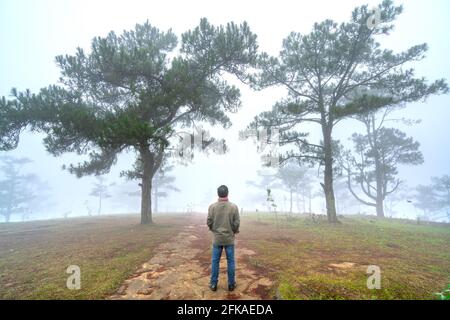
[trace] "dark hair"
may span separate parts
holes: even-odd
[[[228,190],[227,186],[223,185],[222,184],[219,188],[218,186],[217,192],[219,197],[224,198],[222,197],[227,197],[228,195]]]

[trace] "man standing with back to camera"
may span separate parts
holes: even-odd
[[[240,220],[238,207],[234,204],[228,201],[228,187],[222,184],[217,191],[219,197],[218,201],[210,205],[208,210],[207,225],[213,233],[212,264],[210,287],[212,291],[217,291],[217,286],[219,274],[220,260],[223,250],[225,250],[227,261],[228,285],[228,290],[232,291],[236,288],[235,273],[234,244],[235,234],[239,233]]]

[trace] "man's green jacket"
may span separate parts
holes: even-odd
[[[234,243],[235,234],[239,232],[240,220],[238,207],[234,204],[228,201],[223,201],[221,200],[210,205],[208,211],[207,224],[209,228],[214,234],[213,243],[215,245],[233,245]]]

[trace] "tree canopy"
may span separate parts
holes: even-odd
[[[258,60],[259,71],[252,78],[254,88],[261,89],[271,86],[281,86],[287,90],[287,97],[274,104],[272,110],[259,114],[249,126],[251,128],[279,129],[280,145],[288,145],[293,147],[281,155],[280,164],[290,159],[296,159],[302,162],[317,163],[324,167],[324,179],[322,186],[324,190],[329,222],[337,222],[333,185],[334,143],[332,134],[334,126],[347,118],[388,107],[422,100],[431,95],[449,92],[447,85],[443,79],[428,83],[425,78],[415,76],[414,69],[409,68],[410,64],[424,59],[427,48],[427,44],[419,44],[399,53],[395,53],[391,50],[382,48],[378,41],[380,37],[388,36],[394,27],[394,22],[402,11],[402,6],[394,6],[392,1],[384,0],[377,8],[381,18],[378,24],[370,24],[373,15],[367,4],[353,9],[350,21],[339,24],[331,20],[315,23],[310,34],[291,33],[283,40],[282,47],[278,57],[272,57],[265,53],[260,54]],[[322,140],[314,143],[308,139],[309,133],[302,131],[301,125],[306,123],[319,124],[322,134]]]
[[[351,193],[357,200],[365,205],[375,207],[377,212],[377,217],[384,217],[384,202],[386,197],[397,191],[402,182],[398,177],[398,165],[421,165],[424,161],[423,156],[419,149],[420,144],[400,130],[396,128],[391,128],[382,126],[386,119],[386,111],[378,122],[376,119],[376,115],[373,113],[360,117],[360,121],[365,124],[366,134],[353,133],[352,137],[354,148],[353,152],[348,149],[341,164],[347,176],[347,184]],[[357,185],[364,196],[359,195],[353,184]]]
[[[122,151],[131,150],[136,151],[138,164],[132,174],[142,180],[141,222],[151,223],[151,180],[161,163],[163,156],[179,126],[190,126],[198,120],[229,127],[231,123],[226,113],[236,111],[240,106],[240,94],[238,88],[227,83],[222,77],[224,73],[232,73],[244,81],[246,67],[253,61],[257,50],[256,37],[245,22],[240,25],[229,23],[225,26],[213,26],[204,18],[197,27],[182,34],[181,45],[178,51],[178,38],[171,30],[161,31],[147,22],[119,35],[111,32],[105,37],[97,37],[93,39],[90,52],[78,48],[75,54],[55,57],[61,72],[60,84],[43,88],[36,94],[12,90],[13,100],[7,100],[3,97],[0,101],[0,150],[16,149],[21,131],[28,129],[45,133],[44,144],[48,152],[56,156],[66,152],[75,152],[81,155],[88,155],[89,160],[74,165],[70,164],[67,169],[79,177],[92,174],[99,175],[108,173]]]
[[[416,188],[415,201],[413,202],[414,206],[424,211],[426,217],[431,218],[450,218],[450,175],[445,175],[438,177],[431,177],[431,184],[427,185],[418,185]]]

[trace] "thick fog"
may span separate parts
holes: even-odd
[[[247,21],[251,29],[258,37],[259,49],[276,56],[281,48],[282,41],[291,31],[309,33],[314,23],[330,18],[338,22],[347,21],[354,7],[365,4],[376,5],[381,1],[358,0],[338,1],[321,0],[311,1],[148,1],[20,0],[0,1],[0,96],[9,96],[11,88],[36,92],[41,88],[58,82],[59,72],[55,62],[55,56],[75,53],[77,46],[89,51],[92,38],[105,35],[112,30],[119,34],[147,20],[161,30],[173,29],[177,36],[198,25],[200,18],[205,17],[214,25]],[[257,114],[270,109],[275,102],[285,96],[286,90],[279,88],[271,88],[256,92],[230,76],[230,81],[241,89],[242,108],[236,113],[230,115],[233,125],[230,129],[210,128],[211,135],[225,138],[230,149],[225,155],[196,153],[193,162],[184,166],[176,165],[170,174],[176,178],[173,184],[179,191],[169,191],[168,197],[159,199],[159,213],[194,211],[205,212],[211,202],[216,200],[216,188],[225,183],[230,189],[229,199],[247,211],[265,210],[265,191],[250,186],[248,181],[258,181],[257,170],[261,169],[260,155],[252,141],[239,141],[239,131],[245,129]],[[46,193],[28,216],[15,215],[10,220],[57,218],[98,214],[99,198],[91,194],[97,181],[94,176],[78,178],[61,169],[64,164],[83,162],[83,157],[69,153],[57,158],[47,153],[42,144],[43,135],[23,132],[17,149],[0,154],[30,158],[32,162],[23,165],[21,172],[35,174],[47,187],[37,188],[37,192]],[[413,103],[390,116],[422,121],[409,127],[400,123],[391,124],[419,142],[425,162],[418,166],[399,166],[399,176],[405,183],[406,193],[396,204],[395,213],[385,212],[389,216],[415,219],[421,212],[414,204],[411,194],[416,186],[430,184],[431,178],[449,174],[450,152],[448,145],[450,134],[450,95],[431,96],[425,103]],[[409,0],[395,3],[404,5],[404,12],[395,23],[395,29],[389,37],[382,38],[382,46],[399,52],[417,44],[428,43],[429,49],[426,59],[414,64],[417,76],[423,76],[431,81],[442,78],[450,79],[450,43],[448,39],[450,2],[446,0]],[[109,195],[102,200],[101,214],[140,212],[140,196],[132,195],[139,190],[138,181],[127,181],[119,176],[121,171],[130,169],[136,156],[123,153],[104,181]],[[355,120],[345,120],[337,125],[332,134],[346,146],[351,147],[349,139],[353,132],[363,132],[363,126]],[[354,199],[338,199],[338,205],[350,200],[354,205],[349,205],[338,214],[374,213],[374,209],[356,203]],[[280,211],[289,211],[289,193],[274,188],[273,192]],[[321,196],[312,200],[312,212],[325,214],[325,201]],[[320,129],[316,126],[305,126],[312,134],[312,141],[320,141]],[[310,173],[315,177],[314,192],[320,192],[318,170],[315,166]],[[304,211],[295,204],[294,211]]]

